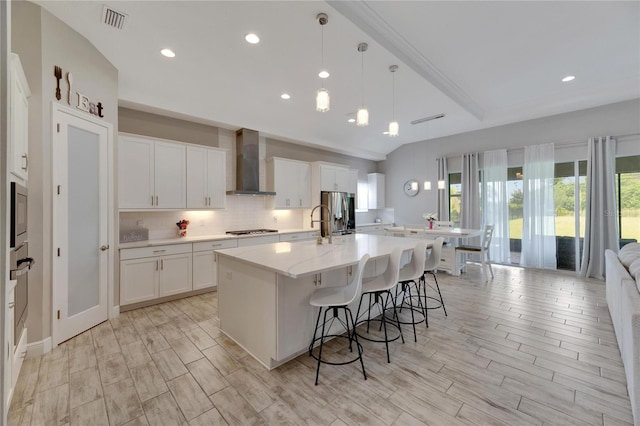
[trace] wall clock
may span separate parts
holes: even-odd
[[[419,191],[419,185],[417,180],[408,180],[408,181],[404,183],[403,188],[404,192],[407,196],[412,197],[416,195]]]

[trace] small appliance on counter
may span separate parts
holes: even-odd
[[[140,241],[144,241],[149,239],[149,231],[147,228],[137,227],[135,228],[121,228],[119,232],[119,242],[122,243],[135,242]]]
[[[379,217],[377,217],[374,219],[374,223],[378,224],[382,223],[382,219]]]

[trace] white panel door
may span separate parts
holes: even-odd
[[[183,145],[156,141],[154,146],[155,166],[155,208],[186,208],[186,147]]]
[[[209,202],[208,205],[211,208],[225,208],[226,204],[226,153],[220,150],[208,149],[207,154],[208,165],[207,168],[207,182]]]
[[[110,136],[111,126],[86,119],[64,109],[54,109],[54,123],[59,124],[60,131],[54,134],[53,147],[53,175],[54,179],[53,222],[53,310],[54,314],[53,341],[54,346],[108,319],[108,282],[110,268],[108,214],[113,211],[108,194]]]
[[[154,208],[155,204],[154,175],[154,143],[152,140],[135,138],[126,136],[120,136],[118,142],[118,158],[119,208],[124,209]]]
[[[186,148],[187,162],[187,208],[204,208],[208,207],[209,195],[208,196],[207,185],[208,152],[207,148],[193,147],[190,146]]]
[[[192,253],[159,257],[160,264],[159,279],[159,296],[161,297],[186,292],[192,290]]]

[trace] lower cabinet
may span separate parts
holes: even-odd
[[[193,289],[192,278],[192,244],[181,244],[135,249],[121,250],[120,275],[120,305],[126,305],[190,291]]]
[[[214,241],[198,243],[193,243],[193,290],[213,287],[217,287],[217,256],[214,250],[238,247],[238,239],[231,239],[233,240]]]

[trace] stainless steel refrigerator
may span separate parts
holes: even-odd
[[[337,192],[321,191],[321,203],[327,206],[331,211],[331,218],[329,218],[326,209],[321,209],[322,213],[321,218],[324,222],[321,222],[321,234],[323,237],[329,235],[329,221],[331,221],[333,235],[341,235],[354,233],[356,228],[355,209],[355,194],[343,192]]]

